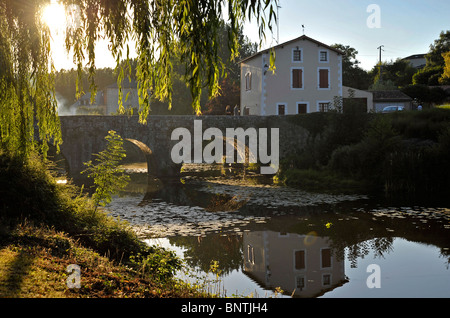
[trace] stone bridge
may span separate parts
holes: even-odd
[[[83,163],[93,159],[92,155],[105,149],[106,145],[105,138],[110,130],[114,130],[123,138],[133,143],[141,149],[147,159],[149,175],[156,177],[178,177],[183,163],[174,163],[171,156],[172,149],[181,139],[172,140],[172,132],[177,128],[186,128],[194,136],[195,125],[201,121],[202,132],[209,128],[218,128],[225,137],[227,128],[241,128],[245,130],[249,128],[268,128],[268,142],[270,148],[271,137],[270,132],[272,128],[278,128],[279,138],[279,159],[281,160],[288,155],[303,148],[307,140],[308,132],[303,128],[290,122],[288,116],[163,116],[150,116],[146,124],[139,123],[138,116],[61,116],[60,118],[63,141],[61,152],[67,163],[68,174],[74,178],[78,177],[80,172],[86,168]]]

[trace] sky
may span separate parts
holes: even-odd
[[[383,45],[382,61],[390,61],[416,54],[427,53],[431,44],[438,38],[441,31],[450,30],[450,1],[446,0],[326,0],[319,1],[303,0],[279,0],[279,10],[278,15],[279,31],[275,27],[272,34],[267,29],[267,37],[261,49],[267,48],[274,45],[288,41],[304,34],[316,40],[329,45],[338,43],[351,46],[358,51],[357,59],[363,69],[370,70],[379,62],[379,47]],[[56,69],[69,69],[74,67],[73,61],[67,55],[61,45],[53,45],[52,50]],[[103,42],[98,44],[96,64],[98,68],[107,67],[114,67],[114,61],[107,51],[107,44]],[[244,33],[253,42],[259,42],[257,25],[245,23]],[[55,34],[54,37],[56,42],[62,34]]]
[[[330,45],[338,43],[351,46],[358,51],[357,59],[361,62],[360,67],[367,70],[372,69],[379,61],[379,47],[383,44],[382,61],[388,61],[406,57],[415,54],[423,54],[428,52],[430,45],[438,38],[441,31],[450,29],[450,1],[444,0],[336,0],[309,1],[302,0],[279,0],[279,44],[303,35],[302,25],[305,25],[304,34],[323,43]],[[257,27],[248,24],[243,32],[253,40],[258,41]],[[367,9],[371,4],[375,4],[379,9],[379,25],[372,25],[375,11]],[[276,44],[278,32],[274,30],[273,39],[267,39],[266,48]],[[371,23],[367,23],[368,18]]]

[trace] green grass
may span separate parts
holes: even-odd
[[[16,227],[6,235],[3,227],[2,245],[0,249],[0,297],[9,298],[85,298],[126,297],[139,298],[172,297],[189,297],[200,296],[203,295],[186,284],[173,280],[168,280],[163,284],[159,281],[154,280],[129,266],[112,261],[111,259],[81,245],[75,240],[64,233],[58,232],[50,228],[25,223]],[[80,288],[69,288],[67,284],[68,274],[67,269],[70,264],[77,264],[81,269]]]
[[[347,178],[343,178],[334,174],[329,171],[321,171],[313,169],[289,169],[276,177],[275,182],[276,183],[301,189],[306,191],[334,193],[352,193],[361,192],[366,189],[366,185],[362,182]]]

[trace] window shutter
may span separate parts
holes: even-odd
[[[324,268],[331,267],[331,250],[329,249],[324,249],[321,252],[322,264],[321,264],[323,269]]]
[[[292,83],[292,88],[301,88],[303,87],[302,78],[302,69],[293,69],[292,72],[292,78],[293,76]]]
[[[328,70],[326,69],[320,69],[319,72],[319,87],[322,88],[329,88],[328,77]]]
[[[295,269],[305,269],[305,251],[301,250],[302,251],[296,251],[295,254]]]

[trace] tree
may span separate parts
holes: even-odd
[[[444,58],[442,55],[443,54],[450,51],[450,29],[445,32],[443,30],[440,34],[439,38],[435,40],[433,44],[430,45],[430,50],[426,56],[427,63],[427,67],[439,66],[443,67],[445,63]]]
[[[372,69],[370,73],[373,78],[373,85],[387,85],[395,89],[409,85],[413,83],[413,78],[417,71],[408,61],[400,59],[395,60],[397,61],[382,62],[382,80],[379,84],[379,64]]]
[[[227,105],[230,105],[233,109],[235,105],[240,105],[240,65],[237,63],[230,60],[230,51],[227,43],[225,40],[231,27],[224,22],[221,32],[223,39],[219,48],[219,54],[224,61],[229,61],[224,64],[227,74],[220,77],[219,88],[217,96],[211,99],[206,103],[205,108],[206,109],[205,114],[225,115],[226,111],[225,110]],[[243,59],[257,52],[257,44],[250,42],[248,38],[243,35],[243,30],[241,26],[238,36],[239,45],[238,58]]]
[[[443,69],[441,66],[437,65],[435,66],[427,66],[415,73],[413,77],[413,84],[416,85],[424,85],[435,86],[439,85],[439,78],[441,78],[443,73]]]
[[[394,83],[393,81],[388,79],[384,79],[380,80],[378,77],[375,82],[369,88],[370,91],[382,91],[393,90],[397,90],[398,88]]]
[[[201,113],[200,101],[205,83],[210,97],[215,96],[218,91],[219,75],[224,71],[223,62],[218,54],[222,13],[226,10],[230,27],[227,40],[232,61],[237,55],[239,46],[238,33],[243,19],[255,17],[259,27],[260,38],[265,36],[266,25],[272,30],[272,24],[276,18],[275,11],[277,0],[245,0],[241,1],[207,0],[180,1],[166,0],[154,1],[142,0],[98,1],[78,0],[78,18],[82,27],[70,28],[67,33],[66,42],[68,49],[73,49],[78,70],[83,61],[85,52],[88,58],[88,66],[91,83],[91,91],[96,88],[92,81],[95,70],[95,43],[100,37],[100,30],[104,29],[106,37],[110,42],[111,51],[119,66],[124,49],[124,43],[129,39],[137,39],[135,44],[137,56],[136,76],[138,83],[138,92],[140,104],[140,120],[145,123],[150,109],[150,94],[163,101],[168,101],[170,107],[172,103],[172,77],[173,65],[171,58],[177,43],[183,43],[178,47],[181,60],[186,69],[187,80],[192,98],[192,105],[196,113]],[[68,7],[74,0],[61,0]],[[118,82],[124,77],[121,69]],[[265,15],[266,9],[269,13],[268,19]]]
[[[205,114],[212,115],[226,115],[226,108],[228,105],[233,109],[235,105],[240,105],[240,88],[239,83],[234,81],[228,77],[224,78],[220,84],[220,88],[218,96],[210,100],[206,105],[206,110]]]
[[[354,88],[359,89],[366,90],[372,82],[371,76],[364,70],[359,67],[360,62],[356,58],[358,51],[354,48],[347,45],[339,44],[335,44],[331,46],[335,48],[344,53],[342,61],[343,79],[343,85]]]
[[[61,139],[61,135],[57,113],[57,106],[54,88],[54,79],[53,64],[51,63],[50,38],[48,27],[37,18],[41,6],[45,1],[0,1],[0,144],[1,148],[15,155],[27,158],[33,150],[37,148],[37,144],[34,139],[36,126],[41,143],[39,148],[46,154],[49,142],[53,142],[58,149]]]
[[[439,87],[435,87],[431,88],[427,85],[419,84],[414,85],[409,85],[402,88],[402,92],[421,103],[426,103],[428,107],[433,104],[440,104],[445,101],[446,97],[446,93],[443,89]]]
[[[447,83],[447,81],[442,79],[445,65],[444,53],[450,52],[450,31],[441,31],[439,38],[435,40],[433,44],[430,45],[430,51],[425,55],[427,62],[425,68],[421,69],[414,75],[413,80],[413,84],[422,84],[426,85],[435,86]]]
[[[392,81],[397,87],[403,87],[412,84],[412,79],[417,70],[407,61],[398,58],[395,62],[391,62],[383,66],[383,79],[387,79]]]
[[[150,94],[161,100],[167,100],[171,106],[173,65],[171,61],[172,53],[176,43],[182,43],[180,55],[182,63],[185,67],[194,110],[201,113],[200,100],[205,83],[210,97],[218,92],[219,75],[223,70],[223,62],[218,55],[219,31],[222,16],[226,14],[230,27],[227,40],[232,59],[236,58],[239,47],[238,35],[240,27],[245,19],[255,19],[259,27],[259,35],[262,42],[267,28],[272,31],[272,25],[276,20],[276,10],[277,0],[245,0],[237,1],[215,0],[193,0],[187,1],[157,0],[59,0],[71,14],[71,23],[66,31],[65,43],[67,50],[73,52],[77,71],[77,84],[81,83],[82,70],[86,64],[88,72],[89,88],[92,96],[96,96],[95,73],[95,46],[100,37],[108,40],[111,52],[116,61],[119,83],[130,73],[128,40],[134,40],[137,54],[135,75],[137,80],[140,104],[139,114],[141,123],[145,123],[150,109]],[[35,146],[34,138],[35,122],[37,127],[42,151],[46,153],[48,141],[58,146],[61,142],[61,137],[54,86],[55,71],[51,60],[49,27],[39,17],[48,0],[0,1],[0,143],[2,147],[23,154],[29,153]],[[77,96],[81,93],[80,85],[77,85]],[[127,61],[123,67],[124,56]]]
[[[443,53],[442,55],[444,59],[445,64],[443,73],[439,81],[442,84],[450,84],[450,52],[446,52],[448,53]]]
[[[219,34],[219,45],[217,54],[223,62],[225,73],[219,74],[219,89],[216,96],[210,100],[203,90],[200,101],[204,108],[205,114],[224,114],[223,110],[227,106],[221,104],[230,100],[233,106],[240,103],[239,95],[240,91],[240,65],[235,61],[231,61],[231,52],[228,45],[227,38],[230,31],[230,26],[224,21],[221,22]],[[150,115],[154,114],[163,115],[191,115],[195,112],[192,107],[192,98],[189,93],[189,88],[186,84],[186,70],[180,62],[179,49],[176,49],[183,44],[179,43],[176,47],[171,58],[173,64],[172,81],[173,85],[172,104],[177,107],[171,108],[168,102],[159,100],[156,96],[151,96],[151,102]],[[256,53],[257,48],[257,44],[250,42],[248,38],[243,35],[243,30],[241,26],[238,35],[239,48],[237,58],[242,59]]]
[[[99,205],[104,206],[112,201],[112,195],[117,193],[127,185],[130,177],[124,174],[123,170],[118,168],[121,161],[126,155],[125,151],[123,148],[123,139],[114,131],[109,131],[108,135],[104,138],[107,140],[107,145],[106,149],[95,155],[97,157],[94,162],[90,161],[84,164],[88,167],[81,173],[87,173],[89,178],[94,179],[95,191],[92,197],[96,206],[94,213]]]

